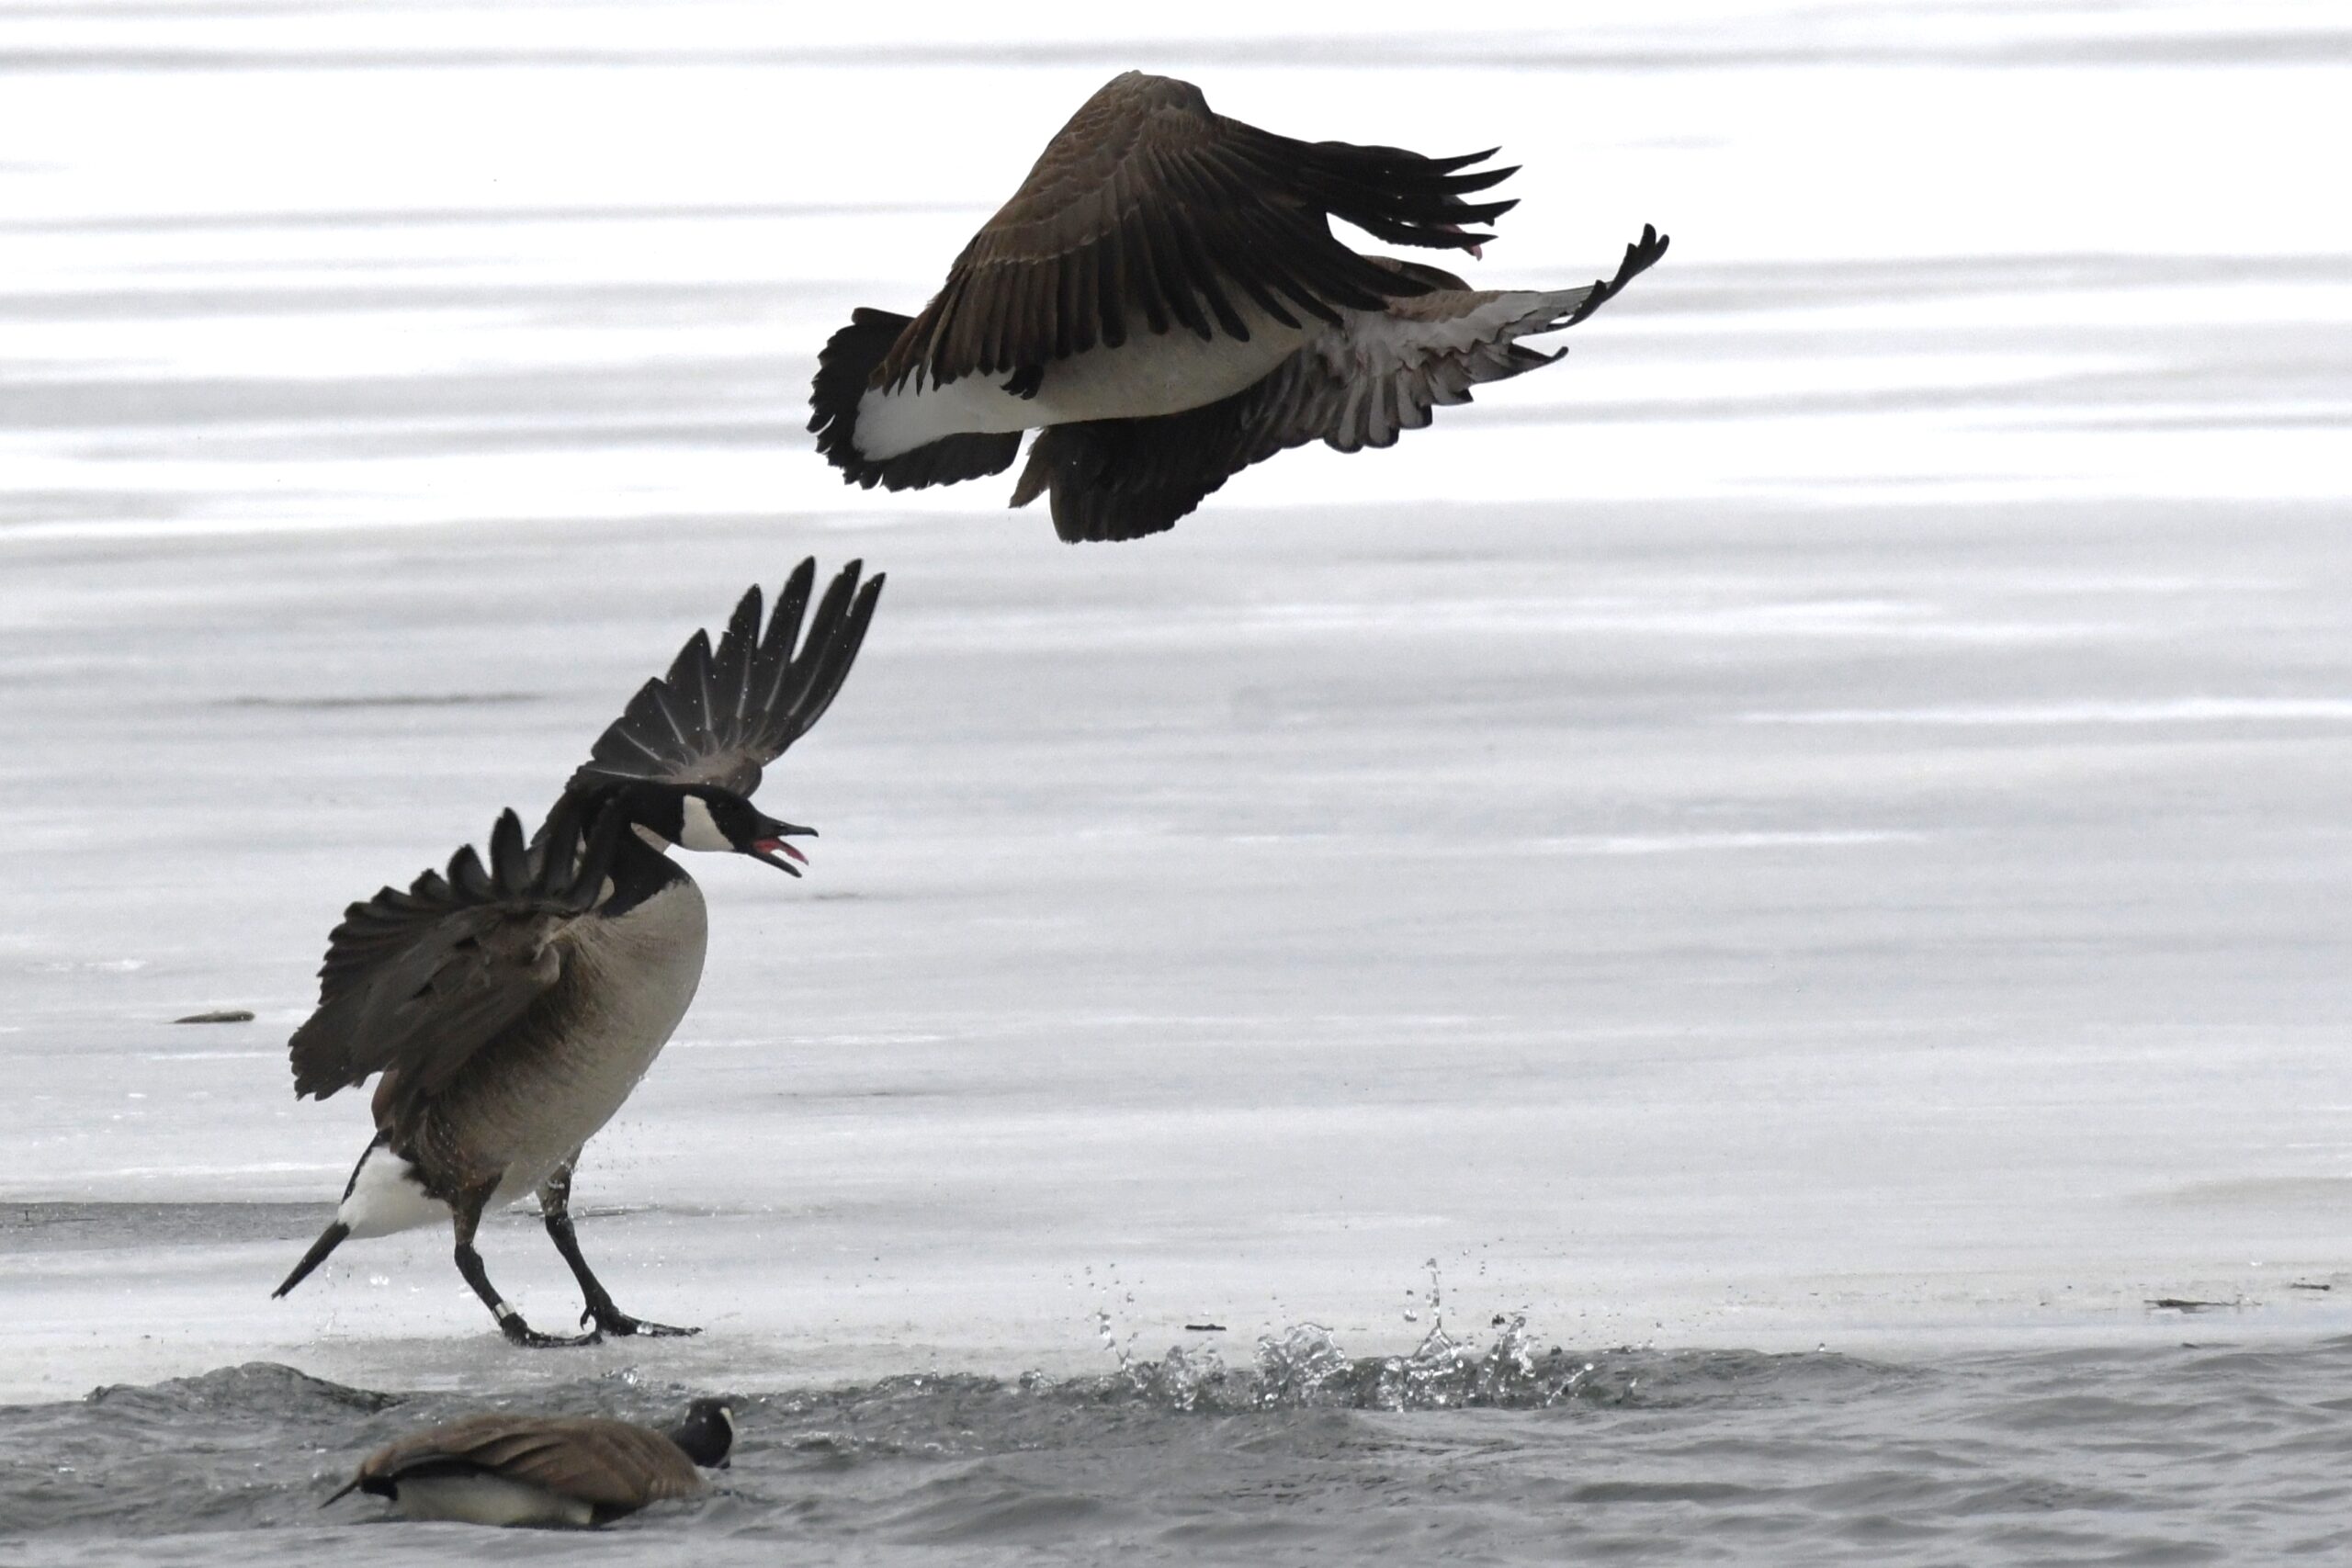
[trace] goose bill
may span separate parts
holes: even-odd
[[[794,863],[804,865],[808,863],[801,852],[782,839],[772,838],[754,841],[749,852],[752,856],[798,877],[801,874]]]

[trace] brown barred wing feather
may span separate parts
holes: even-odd
[[[1338,321],[1340,310],[1375,309],[1385,299],[1421,291],[1412,280],[1354,253],[1330,233],[1334,216],[1395,243],[1468,249],[1493,236],[1476,229],[1516,204],[1464,200],[1514,171],[1467,168],[1490,153],[1433,159],[1400,149],[1295,141],[1216,114],[1192,83],[1129,72],[1098,90],[1047,146],[1019,189],[967,245],[937,296],[902,332],[870,376],[873,387],[942,385],[971,374],[1030,376],[1050,363],[1150,332],[1248,338],[1247,304],[1286,325]]]
[[[564,963],[564,931],[590,908],[597,889],[587,883],[584,857],[576,840],[553,852],[526,846],[518,818],[503,812],[492,833],[487,862],[469,845],[454,855],[445,871],[427,871],[404,890],[387,887],[350,908],[333,933],[321,975],[320,1005],[288,1043],[297,1095],[324,1098],[388,1069],[398,1072],[396,1105],[404,1105],[444,1086],[477,1051],[502,1032],[558,981]]]

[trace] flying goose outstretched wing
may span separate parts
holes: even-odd
[[[1391,243],[1471,250],[1492,235],[1471,231],[1517,204],[1462,199],[1505,179],[1514,169],[1467,170],[1492,152],[1434,159],[1396,148],[1294,141],[1216,114],[1193,84],[1130,71],[1101,88],[1050,141],[1020,188],[968,243],[936,298],[903,331],[873,376],[877,388],[1036,369],[1101,344],[1119,346],[1138,323],[1157,335],[1181,326],[1201,336],[1250,337],[1242,310],[1250,304],[1286,326],[1337,321],[1341,309],[1365,310],[1425,286],[1366,260],[1332,237],[1327,219],[1336,216]]]
[[[526,847],[519,819],[512,810],[503,813],[491,834],[488,863],[469,845],[457,852],[444,872],[425,871],[404,891],[388,886],[349,908],[333,933],[321,975],[320,1005],[290,1040],[296,1095],[327,1097],[386,1070],[396,1073],[390,1125],[405,1127],[410,1111],[448,1082],[476,1052],[515,1021],[556,983],[563,969],[563,930],[590,908],[600,891],[602,859],[572,839],[557,851]],[[617,811],[595,829],[607,840],[620,829]]]
[[[804,559],[786,581],[763,631],[761,591],[755,584],[741,597],[715,649],[707,631],[696,630],[662,677],[649,680],[594,745],[591,760],[574,773],[564,792],[568,802],[591,796],[610,786],[638,781],[713,784],[746,797],[757,790],[763,769],[816,723],[832,702],[858,653],[887,576],[877,572],[860,588],[861,561],[851,561],[829,583],[802,638],[801,626],[814,583],[814,558]]]
[[[1434,408],[1471,401],[1473,385],[1507,378],[1557,360],[1518,341],[1524,336],[1561,330],[1583,321],[1665,254],[1668,241],[1647,226],[1613,278],[1581,288],[1553,291],[1479,291],[1435,267],[1385,259],[1380,264],[1414,277],[1426,291],[1389,301],[1378,311],[1351,311],[1340,323],[1316,335],[1263,379],[1227,399],[1181,413],[1148,419],[1094,421],[1047,427],[1035,440],[1011,503],[1017,508],[1050,491],[1054,525],[1066,541],[1127,539],[1168,529],[1236,473],[1289,448],[1320,440],[1343,452],[1391,446],[1400,433],[1430,424]]]

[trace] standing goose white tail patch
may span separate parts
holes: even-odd
[[[437,1224],[448,1224],[452,1216],[448,1206],[425,1192],[412,1164],[378,1143],[362,1158],[336,1215],[336,1222],[348,1227],[350,1236],[361,1238],[383,1235]]]

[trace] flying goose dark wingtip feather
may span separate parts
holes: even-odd
[[[1640,240],[1627,244],[1623,260],[1614,278],[1597,281],[1583,302],[1562,326],[1573,326],[1589,318],[1623,289],[1635,277],[1654,265],[1667,254],[1671,239],[1658,233],[1654,225],[1645,224]]]
[[[1524,373],[1561,357],[1524,345],[1520,337],[1559,330],[1583,321],[1665,254],[1668,241],[1647,226],[1614,277],[1583,289],[1498,292],[1472,290],[1452,273],[1417,262],[1376,258],[1406,289],[1376,318],[1369,337],[1298,350],[1258,383],[1224,400],[1165,416],[1069,422],[1041,431],[1012,496],[1016,507],[1050,491],[1056,534],[1069,543],[1132,539],[1168,529],[1240,470],[1290,447],[1319,440],[1341,451],[1389,447],[1404,431],[1429,426],[1435,408],[1470,401],[1472,386]],[[1453,322],[1487,321],[1467,345],[1453,341]],[[1414,325],[1424,321],[1441,329],[1434,337],[1413,341]],[[1385,369],[1374,363],[1383,353],[1392,357]]]

